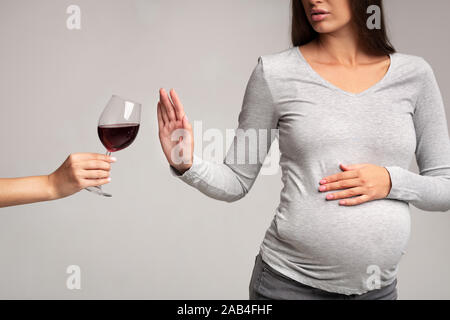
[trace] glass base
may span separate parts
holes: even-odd
[[[92,187],[88,187],[84,189],[88,191],[89,191],[98,195],[108,197],[112,197],[112,195],[108,193],[104,192],[100,186],[96,186]]]

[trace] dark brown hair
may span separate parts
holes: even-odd
[[[352,13],[353,23],[355,24],[361,44],[361,45],[365,51],[377,55],[387,55],[396,51],[392,44],[390,42],[386,32],[384,15],[383,11],[382,0],[350,0],[350,5]],[[293,46],[300,46],[305,44],[318,37],[318,33],[313,29],[307,18],[303,4],[301,0],[292,0],[292,19],[291,40]],[[381,10],[381,29],[369,29],[366,24],[366,20],[368,17],[367,8],[372,5],[377,5]]]

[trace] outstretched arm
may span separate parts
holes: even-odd
[[[208,196],[220,200],[230,202],[235,201],[245,196],[249,191],[254,183],[276,134],[272,131],[277,128],[278,119],[276,110],[273,104],[273,99],[267,82],[262,58],[259,58],[258,63],[249,79],[244,97],[241,111],[238,120],[238,128],[232,144],[229,149],[225,158],[222,163],[215,163],[205,160],[193,154],[193,141],[192,128],[186,119],[180,122],[176,115],[184,116],[184,110],[175,93],[172,102],[165,96],[165,91],[160,91],[161,97],[158,107],[158,114],[161,144],[168,160],[172,174],[178,177],[183,181]],[[171,122],[174,128],[185,128],[188,142],[182,148],[183,142],[175,142],[180,148],[191,154],[187,163],[181,165],[175,164],[170,157],[171,151],[167,146],[171,140],[173,145],[175,139],[170,139],[171,130],[164,130]]]
[[[80,153],[70,155],[60,167],[56,171],[49,175],[36,176],[16,178],[0,178],[0,207],[4,207],[57,199],[65,197],[79,191],[84,188],[91,186],[96,186],[108,183],[109,179],[110,164],[115,159],[105,155],[89,153]]]

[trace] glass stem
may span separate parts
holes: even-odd
[[[111,154],[111,152],[107,150],[105,154],[106,156],[110,156]],[[101,190],[102,190],[102,186],[98,186],[97,188]]]

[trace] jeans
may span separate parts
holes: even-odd
[[[249,287],[249,300],[331,300],[397,300],[397,278],[393,283],[381,288],[372,290],[361,295],[355,294],[348,295],[330,292],[303,284],[284,275],[275,270],[262,260],[261,256],[259,253],[255,259],[255,265],[253,270]]]

